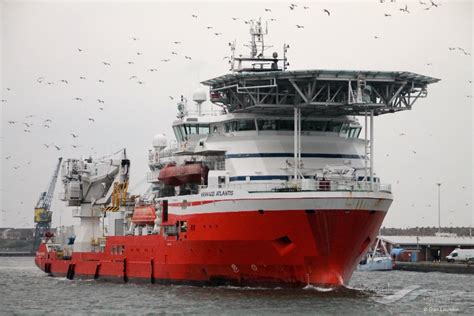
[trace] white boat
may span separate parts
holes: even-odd
[[[389,254],[386,248],[385,244],[382,240],[378,238],[375,246],[373,250],[368,252],[364,260],[359,263],[357,270],[360,271],[388,271],[392,270],[393,266],[392,259]],[[384,251],[380,253],[380,249]]]

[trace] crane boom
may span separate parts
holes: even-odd
[[[34,239],[33,250],[36,250],[40,243],[41,239],[46,232],[50,229],[51,225],[52,213],[50,210],[53,196],[59,172],[60,166],[62,161],[62,157],[60,157],[57,164],[52,177],[48,185],[47,190],[41,193],[35,207],[34,214],[34,221],[36,224],[35,235]]]

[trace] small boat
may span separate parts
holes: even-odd
[[[359,264],[357,270],[360,271],[391,271],[393,267],[392,259],[389,254],[385,245],[384,241],[378,238],[376,244],[373,250],[369,251],[366,256]],[[383,249],[383,252],[379,251]]]
[[[203,165],[200,163],[191,163],[186,165],[178,166],[175,164],[169,164],[163,168],[160,172],[159,176],[159,180],[168,185],[177,186],[188,184],[206,184],[207,175],[209,171],[208,167]]]

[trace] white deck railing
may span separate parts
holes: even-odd
[[[391,193],[391,185],[387,184],[381,184],[377,182],[357,181],[353,180],[339,179],[319,180],[305,179],[303,183],[301,180],[298,182],[276,183],[257,183],[253,182],[243,183],[228,183],[230,184],[220,186],[219,189],[238,189],[252,192],[299,191],[344,191],[367,192],[386,192]],[[209,188],[206,186],[201,186],[201,189]]]

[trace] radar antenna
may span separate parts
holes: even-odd
[[[229,43],[232,52],[230,60],[231,68],[230,70],[236,72],[241,72],[245,71],[249,72],[268,71],[277,71],[286,70],[288,65],[286,56],[289,45],[284,44],[283,51],[283,58],[278,58],[278,52],[273,52],[272,57],[265,57],[265,50],[273,46],[265,46],[264,36],[268,34],[268,24],[265,22],[265,30],[262,24],[261,17],[258,21],[252,20],[249,21],[250,27],[250,33],[251,39],[249,44],[243,45],[250,48],[250,56],[244,56],[240,55],[236,58],[235,54],[236,46],[236,41]],[[282,66],[280,69],[278,63],[282,61]]]

